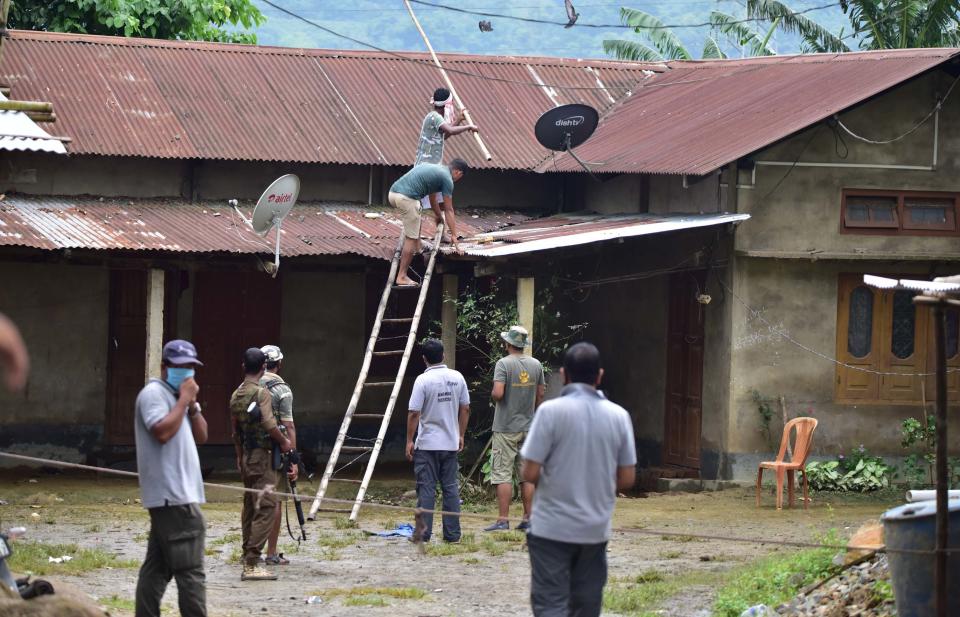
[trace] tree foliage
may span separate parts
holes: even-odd
[[[12,0],[9,16],[10,28],[119,36],[133,36],[149,38],[215,41],[221,42],[256,43],[256,35],[248,31],[263,23],[265,18],[250,0]]]

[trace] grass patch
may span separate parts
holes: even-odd
[[[244,552],[242,546],[237,546],[233,548],[230,554],[227,558],[227,563],[232,564],[238,564],[242,563],[243,559]]]
[[[633,582],[637,584],[645,584],[663,582],[665,578],[662,573],[656,570],[649,570],[638,575],[634,578]]]
[[[149,538],[149,532],[142,532],[134,535],[133,538],[134,542],[141,543],[147,542]]]
[[[25,542],[19,541],[14,544],[12,556],[9,561],[10,568],[14,571],[37,575],[66,574],[79,575],[102,568],[136,568],[141,564],[137,561],[121,559],[117,555],[98,549],[81,549],[75,544],[47,544],[39,542]],[[49,562],[50,557],[58,558],[68,554],[72,559],[61,564]]]
[[[474,565],[482,563],[480,559],[476,557],[467,557],[462,560],[462,563],[470,565]]]
[[[238,533],[227,533],[222,536],[213,540],[209,541],[207,544],[210,546],[223,546],[227,544],[238,542],[242,542],[242,534]]]
[[[127,598],[122,598],[116,595],[111,595],[111,596],[99,599],[99,603],[109,610],[114,610],[130,612],[135,612],[135,601]]]
[[[828,575],[834,568],[832,561],[835,550],[823,548],[798,551],[782,555],[774,555],[760,560],[744,568],[719,590],[713,609],[714,617],[738,617],[746,609],[753,605],[762,604],[776,606],[793,597],[798,590]],[[829,542],[836,543],[836,539]]]
[[[672,550],[668,551],[661,551],[658,556],[662,559],[675,559],[679,558],[683,556],[683,552],[676,550]]]
[[[337,549],[332,547],[325,547],[321,552],[321,558],[325,561],[338,561],[341,557]]]
[[[334,535],[327,535],[321,536],[318,540],[318,545],[325,548],[335,549],[339,549],[354,545],[360,540],[365,538],[364,534],[358,532],[350,534],[333,536]]]
[[[351,588],[339,588],[310,592],[314,595],[318,595],[328,599],[339,597],[345,598],[342,603],[346,606],[390,606],[389,600],[420,600],[428,598],[427,593],[423,590],[415,588],[369,587],[355,587]]]
[[[102,526],[98,524],[92,524],[85,528],[85,533],[98,533],[102,531]]]
[[[334,525],[337,530],[352,529],[356,529],[358,526],[357,522],[349,519],[348,517],[336,517],[334,520]]]
[[[703,539],[688,535],[663,535],[660,539],[664,541],[669,541],[682,543],[697,542],[703,542]]]
[[[603,600],[603,608],[610,612],[634,615],[642,615],[651,614],[666,599],[681,591],[682,587],[679,581],[674,579],[668,580],[663,579],[647,582],[641,582],[639,576],[632,583],[609,585],[604,589]]]

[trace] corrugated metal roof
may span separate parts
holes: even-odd
[[[778,56],[734,60],[676,61],[668,63],[669,71],[654,78],[625,102],[606,113],[593,137],[576,151],[585,161],[599,161],[591,166],[595,172],[635,172],[703,175],[767,146],[960,55],[959,49],[913,49],[849,53]],[[540,164],[539,171],[580,171],[580,165],[565,153]]]
[[[62,141],[53,137],[22,112],[9,110],[0,110],[0,150],[13,151],[34,151],[66,154],[66,149]],[[8,101],[7,97],[0,93],[0,101]]]
[[[539,219],[533,219],[509,228],[488,233],[482,233],[461,244],[465,254],[478,257],[498,257],[566,247],[623,238],[740,222],[751,218],[746,214],[719,213],[715,214],[686,214],[664,215],[644,214],[590,215],[560,215]]]
[[[20,31],[13,31],[5,45],[0,78],[9,83],[18,98],[53,101],[58,117],[58,130],[72,138],[71,153],[78,154],[328,163],[412,165],[420,126],[433,90],[443,82],[426,54],[404,52],[401,59],[377,52],[315,50]],[[470,74],[450,73],[462,98],[466,102],[494,159],[486,163],[470,135],[448,141],[448,156],[461,156],[478,167],[533,169],[545,156],[532,131],[537,117],[555,104],[577,101],[605,110],[665,66],[595,60],[441,54],[445,67]],[[544,83],[562,86],[552,100],[531,74],[536,73]],[[473,75],[535,84],[531,86],[479,78]]]
[[[93,197],[83,198],[36,197],[13,195],[0,202],[0,246],[19,246],[50,250],[63,249],[131,250],[200,253],[219,252],[273,254],[275,238],[272,231],[265,239],[254,234],[232,210],[221,202],[191,203],[172,200],[101,200]],[[391,209],[359,207],[354,205],[321,203],[301,203],[296,205],[282,225],[281,253],[284,257],[351,254],[384,259],[392,257],[402,225]],[[485,209],[473,211],[468,209],[457,213],[458,232],[467,237],[529,220],[529,214]],[[431,216],[424,216],[424,237],[431,237],[435,229]],[[248,217],[252,203],[240,206]]]

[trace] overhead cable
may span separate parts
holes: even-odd
[[[411,2],[428,7],[438,8],[460,13],[488,17],[513,20],[531,23],[554,25],[569,27],[569,21],[560,21],[481,11],[422,0],[410,0]],[[582,23],[578,21],[574,27],[597,28],[602,29],[659,30],[686,28],[716,27],[715,22],[707,22],[688,24],[663,24],[659,26],[637,26],[620,23],[616,24],[600,24]],[[790,16],[797,16],[812,12],[841,6],[842,2],[834,2],[829,4],[813,7],[799,11],[789,12]],[[755,17],[729,21],[725,23],[731,25],[770,20],[760,17]]]

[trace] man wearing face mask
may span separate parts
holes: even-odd
[[[206,525],[199,506],[205,499],[197,446],[207,441],[207,423],[196,400],[199,388],[195,378],[195,366],[202,366],[193,344],[183,340],[173,340],[163,346],[161,378],[150,380],[139,393],[135,406],[135,440],[142,504],[149,512],[151,522],[146,557],[140,570],[136,590],[136,617],[159,617],[161,599],[171,578],[177,581],[180,614],[185,617],[206,617],[205,575],[203,564]]]

